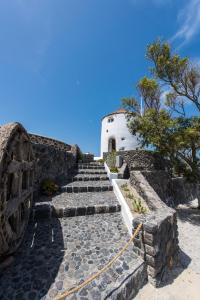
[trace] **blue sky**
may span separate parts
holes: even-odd
[[[120,99],[125,96],[135,95],[135,84],[140,78],[148,73],[149,64],[145,59],[145,47],[159,36],[172,41],[174,47],[183,55],[187,55],[199,64],[200,60],[200,0],[64,0],[0,0],[0,124],[16,121],[21,122],[28,131],[56,138],[71,144],[79,144],[82,150],[99,154],[101,117],[115,110],[120,107]],[[194,115],[195,111],[189,106],[188,111]]]

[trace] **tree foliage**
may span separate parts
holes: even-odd
[[[153,62],[153,69],[152,67],[153,78],[144,77],[138,82],[137,87],[138,91],[144,102],[144,109],[141,114],[139,102],[136,98],[126,98],[122,99],[123,104],[127,111],[127,117],[129,130],[135,135],[137,133],[142,147],[152,146],[163,155],[171,160],[175,170],[178,174],[182,173],[189,178],[193,180],[200,180],[200,174],[199,170],[200,164],[200,119],[198,116],[194,117],[186,117],[186,98],[200,111],[200,101],[199,97],[200,91],[200,72],[190,63],[188,58],[181,58],[180,56],[172,54],[171,49],[168,43],[162,43],[158,41],[147,47],[147,58]],[[163,96],[163,83],[168,84],[170,91]]]
[[[153,64],[152,72],[155,77],[164,83],[168,85],[171,89],[170,95],[174,97],[171,98],[175,105],[177,98],[184,97],[193,103],[197,108],[200,112],[200,72],[198,68],[191,63],[187,57],[183,58],[176,54],[173,54],[170,46],[168,43],[158,40],[147,47],[147,52],[146,56]]]

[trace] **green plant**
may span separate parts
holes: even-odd
[[[110,170],[111,173],[118,173],[118,168],[116,167],[111,167]]]
[[[106,162],[105,161],[104,159],[100,159],[98,160],[97,161],[97,162],[102,163]]]
[[[116,151],[113,151],[109,153],[106,158],[106,162],[109,168],[115,168],[116,166]]]
[[[126,192],[130,191],[129,190],[128,185],[127,184],[123,184],[121,187],[123,191],[124,190]]]
[[[54,194],[58,191],[59,187],[53,180],[49,179],[44,179],[41,184],[41,192],[46,195],[49,196],[53,195]]]
[[[130,192],[126,194],[126,197],[132,200],[134,199],[134,197]]]
[[[143,214],[147,212],[147,208],[143,206],[140,199],[134,199],[133,202],[133,207],[134,211],[140,214]]]

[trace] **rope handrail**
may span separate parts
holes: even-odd
[[[62,300],[72,294],[79,291],[79,290],[87,285],[102,274],[104,272],[108,269],[109,269],[112,264],[118,259],[118,257],[122,255],[123,253],[128,247],[137,235],[139,232],[142,226],[142,223],[140,223],[137,227],[133,234],[129,240],[125,245],[112,260],[105,265],[101,270],[97,272],[82,283],[79,285],[69,290],[64,292],[55,299],[56,300]]]

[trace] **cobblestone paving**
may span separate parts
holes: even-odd
[[[73,181],[82,181],[97,180],[108,180],[108,179],[107,175],[97,174],[79,174],[73,177]]]
[[[110,182],[108,181],[91,181],[81,182],[77,181],[79,182],[72,182],[66,185],[66,187],[71,187],[71,186],[75,187],[96,186],[94,187],[103,186],[110,186]]]
[[[105,172],[104,167],[97,164],[81,165],[84,171],[87,175],[78,175],[77,177],[85,177],[92,176],[94,180],[90,181],[76,181],[68,184],[62,188],[63,193],[52,198],[46,197],[40,198],[34,209],[32,220],[36,220],[29,224],[23,243],[15,257],[14,263],[0,275],[0,300],[52,300],[61,293],[79,284],[104,267],[118,252],[130,238],[119,211],[121,208],[112,190],[109,180],[97,180],[95,172]],[[143,284],[146,279],[146,270],[143,261],[133,253],[133,245],[130,245],[126,252],[114,263],[110,269],[77,293],[67,298],[67,300],[91,300],[114,299],[129,299]]]
[[[0,278],[0,300],[23,300],[27,299],[32,300],[44,300],[54,299],[59,293],[76,285],[101,268],[116,254],[129,238],[127,231],[121,217],[120,213],[106,214],[60,219],[53,218],[49,221],[48,219],[29,225],[24,243],[20,249],[12,266],[3,273]],[[104,299],[104,297],[116,284],[120,285],[121,281],[131,272],[142,263],[140,259],[136,259],[131,246],[128,250],[115,264],[111,269],[100,278],[82,290],[76,295],[68,298],[71,299],[89,299],[93,300]]]
[[[76,181],[74,182],[69,183],[61,188],[62,192],[67,191],[65,192],[71,193],[92,192],[113,191],[113,188],[109,181]]]
[[[107,174],[106,171],[102,170],[101,170],[96,169],[98,170],[94,169],[95,170],[91,169],[87,170],[88,169],[81,169],[83,170],[78,170],[78,174]]]
[[[114,193],[111,191],[106,191],[108,192],[98,193],[93,193],[95,192],[87,193],[62,193],[51,198],[49,197],[40,197],[39,202],[51,202],[54,206],[59,207],[59,206],[64,207],[77,207],[88,206],[109,205],[114,205],[119,204]]]

